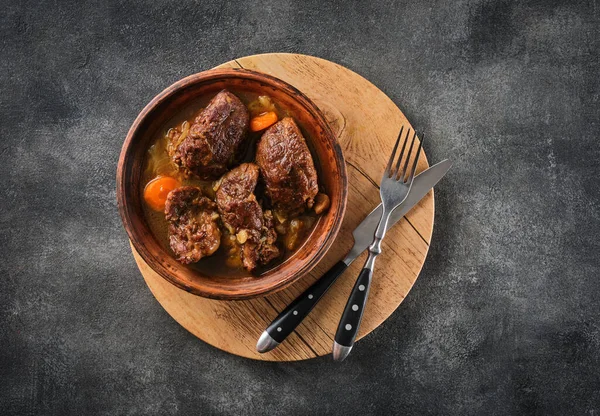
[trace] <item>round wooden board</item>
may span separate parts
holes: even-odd
[[[377,185],[401,126],[410,127],[409,122],[395,104],[380,90],[361,76],[339,65],[319,58],[295,54],[276,53],[250,56],[231,61],[220,66],[251,69],[270,74],[290,83],[311,98],[325,113],[342,147],[347,164],[349,183],[348,205],[341,231],[329,252],[311,274],[287,289],[263,298],[241,301],[217,301],[196,296],[175,287],[150,269],[132,247],[134,257],[152,293],[168,313],[181,325],[202,340],[218,348],[237,355],[254,359],[276,361],[303,360],[330,353],[336,328],[351,289],[367,255],[363,253],[339,279],[305,320],[277,349],[265,354],[256,353],[255,346],[258,338],[267,325],[295,298],[349,251],[353,243],[352,231],[379,202],[379,193]],[[434,207],[433,190],[427,196],[387,233],[377,264],[368,303],[358,336],[358,340],[382,324],[401,303],[416,280],[426,257],[433,229]],[[422,153],[417,171],[422,171],[429,166]]]

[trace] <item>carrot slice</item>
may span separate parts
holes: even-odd
[[[250,120],[250,130],[253,132],[257,132],[265,129],[274,124],[278,121],[277,113],[270,111],[272,112],[266,112],[259,115],[255,117]]]
[[[149,182],[144,189],[144,198],[147,204],[155,211],[162,211],[165,209],[165,205],[169,192],[180,186],[179,182],[175,179],[171,177],[166,177],[158,176]]]

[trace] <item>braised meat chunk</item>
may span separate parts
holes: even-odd
[[[273,219],[270,211],[263,211],[255,196],[254,191],[258,181],[259,169],[255,164],[244,163],[223,176],[216,192],[216,201],[223,223],[230,233],[236,235],[237,242],[241,245],[241,254],[243,267],[250,271],[256,268],[258,264],[266,264],[280,255],[280,251],[275,244],[277,236],[273,227]]]
[[[274,228],[275,225],[272,213],[269,209],[263,212],[263,223],[261,241],[258,252],[258,260],[260,264],[265,265],[279,257],[281,253],[276,244],[277,238],[277,234]],[[244,258],[248,258],[247,254]]]
[[[253,192],[257,184],[259,172],[257,165],[249,163],[243,164],[224,175],[216,192],[216,200],[223,222],[232,233],[242,229],[259,229],[262,225],[262,210]]]
[[[201,258],[212,255],[219,247],[220,243],[221,233],[217,223],[219,217],[216,204],[203,195],[199,188],[192,186],[183,186],[173,190],[168,194],[165,206],[165,215],[168,222],[168,228],[169,244],[179,262],[186,264],[198,262]]]
[[[298,214],[313,206],[314,199],[318,192],[318,180],[312,157],[300,130],[292,118],[286,117],[266,130],[259,142],[256,153],[256,162],[259,166],[266,185],[266,193],[276,209],[292,214]]]
[[[209,102],[207,106],[195,119],[188,131],[184,131],[177,135],[174,152],[172,156],[175,164],[182,168],[186,175],[192,174],[203,179],[214,179],[225,173],[228,167],[232,162],[237,150],[247,133],[249,121],[249,114],[245,105],[233,94],[223,89]]]

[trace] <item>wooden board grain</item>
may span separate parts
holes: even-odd
[[[170,315],[187,330],[211,345],[234,354],[255,359],[274,361],[291,361],[312,358],[330,353],[336,328],[347,298],[366,257],[364,252],[339,279],[306,319],[287,340],[274,350],[265,354],[258,354],[255,349],[257,339],[269,323],[289,303],[346,254],[352,245],[352,231],[379,202],[377,184],[401,126],[410,127],[408,120],[393,102],[380,90],[361,76],[339,65],[322,59],[304,55],[275,53],[245,57],[225,63],[219,67],[241,67],[268,73],[290,83],[311,98],[324,112],[342,147],[348,168],[349,190],[347,210],[341,230],[334,244],[320,264],[307,276],[287,289],[263,298],[244,301],[216,301],[196,296],[175,287],[149,268],[132,247],[134,257],[153,295]],[[358,337],[362,338],[384,322],[405,298],[418,276],[426,257],[433,229],[434,203],[433,190],[427,196],[387,233],[377,265],[368,303]],[[417,170],[422,171],[429,166],[423,153]]]

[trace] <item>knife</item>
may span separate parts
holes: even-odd
[[[382,215],[382,207],[380,203],[353,231],[354,245],[344,259],[338,262],[310,287],[298,297],[280,313],[261,335],[257,343],[256,348],[259,353],[265,353],[277,347],[298,326],[337,279],[362,252],[367,249],[372,240],[374,232]],[[394,225],[412,209],[447,172],[451,166],[451,162],[446,159],[431,167],[415,177],[411,191],[404,202],[391,215],[387,230]]]

